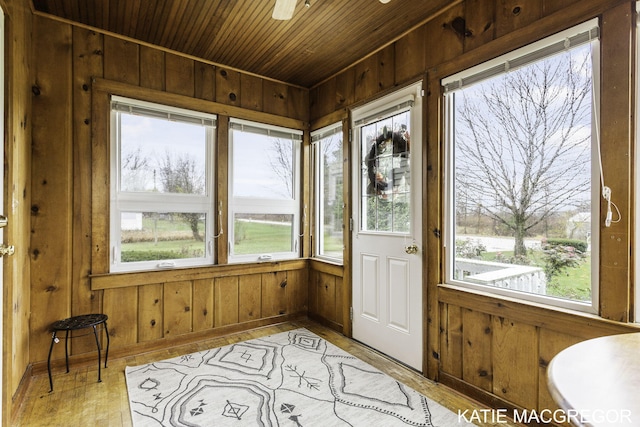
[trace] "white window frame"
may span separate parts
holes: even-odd
[[[579,311],[597,314],[599,305],[599,250],[600,222],[596,219],[600,218],[599,199],[600,195],[599,132],[600,73],[600,51],[598,18],[575,26],[476,66],[440,80],[444,91],[445,125],[444,133],[446,142],[445,157],[445,227],[443,239],[445,252],[445,283],[483,292]],[[591,301],[587,303],[537,294],[471,283],[453,279],[455,262],[455,211],[453,191],[454,186],[453,143],[453,125],[451,121],[453,105],[446,93],[487,78],[498,75],[516,67],[534,62],[560,50],[558,46],[575,46],[580,43],[592,43],[592,77],[593,81],[591,163],[591,226]],[[579,34],[583,38],[577,42],[571,43],[570,39]]]
[[[228,186],[229,202],[228,225],[228,262],[232,263],[282,260],[299,258],[301,249],[300,240],[300,224],[301,160],[302,131],[235,118],[230,118],[229,125],[229,165]],[[290,137],[294,145],[293,174],[292,199],[280,199],[249,197],[235,197],[233,191],[234,184],[233,155],[233,128],[260,134],[278,135]],[[234,221],[236,213],[275,214],[285,214],[292,215],[291,251],[248,254],[237,254],[233,253],[234,243]]]
[[[343,134],[343,129],[342,122],[338,122],[316,130],[311,133],[311,142],[313,150],[314,162],[315,206],[315,220],[314,255],[317,258],[342,263],[344,257],[342,253],[339,257],[327,255],[323,253],[324,241],[324,177],[322,163],[322,144],[325,138],[337,134]],[[344,164],[342,170],[343,186],[344,184]],[[341,146],[341,148],[344,144],[344,135]],[[344,250],[344,241],[343,243],[343,252]]]
[[[216,219],[214,205],[214,161],[213,157],[215,141],[216,115],[183,109],[114,95],[111,99],[110,133],[111,137],[110,152],[111,157],[110,204],[110,272],[149,271],[185,267],[214,265],[213,227]],[[205,170],[206,190],[204,195],[121,191],[121,155],[119,110],[123,111],[128,110],[132,114],[189,123],[201,123],[206,126],[206,151]],[[207,219],[204,232],[205,256],[197,258],[127,262],[121,262],[120,254],[121,236],[121,216],[122,212],[155,212],[159,213],[176,212],[204,213]]]

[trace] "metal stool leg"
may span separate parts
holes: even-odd
[[[104,328],[106,335],[107,343],[105,355],[105,362],[104,366],[106,369],[107,365],[107,362],[109,349],[109,345],[110,341],[109,334],[106,321],[104,323]]]
[[[65,352],[66,368],[66,372],[69,373],[69,369],[68,352],[69,331],[69,330],[66,331],[65,340]]]
[[[52,335],[52,338],[49,352],[48,357],[48,365],[47,363],[48,369],[48,373],[50,385],[50,389],[49,393],[53,391],[53,386],[51,370],[51,356],[53,348],[56,338],[56,332],[54,331]]]
[[[98,357],[98,382],[101,382],[101,350],[99,342],[99,340],[97,332],[96,325],[93,325],[93,329],[97,347]]]

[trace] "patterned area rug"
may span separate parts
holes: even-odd
[[[140,366],[126,368],[126,378],[134,427],[159,426],[368,426],[448,426],[459,425],[457,415],[376,369],[305,329],[290,331]]]

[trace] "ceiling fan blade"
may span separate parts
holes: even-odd
[[[278,20],[288,20],[292,18],[296,4],[296,0],[277,0],[272,14],[272,18]]]

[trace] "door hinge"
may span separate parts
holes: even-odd
[[[350,307],[350,313],[349,311],[350,320],[353,321],[353,307]]]
[[[352,136],[353,134],[352,129],[349,129],[348,134],[348,141],[351,142],[352,142]]]
[[[353,230],[353,218],[349,218],[349,231],[352,232]]]

